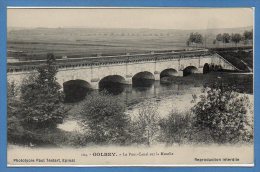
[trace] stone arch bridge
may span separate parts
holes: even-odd
[[[161,77],[174,75],[181,76],[185,76],[192,73],[203,73],[203,69],[208,69],[214,67],[231,70],[237,70],[237,68],[227,61],[224,58],[217,54],[209,52],[207,49],[199,49],[197,50],[168,51],[145,53],[147,54],[140,54],[112,56],[107,56],[87,58],[59,59],[57,61],[57,65],[59,69],[56,77],[60,85],[63,86],[69,83],[77,82],[93,89],[98,89],[104,80],[108,80],[125,84],[132,84],[134,79],[149,79],[160,80]],[[26,62],[18,62],[8,63],[7,70],[7,78],[9,82],[13,81],[18,84],[22,82],[23,78],[32,72],[35,72],[37,67],[46,61],[28,61]]]

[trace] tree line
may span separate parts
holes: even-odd
[[[240,42],[243,42],[245,46],[246,45],[252,43],[253,39],[253,30],[245,30],[243,34],[237,33],[231,33],[233,34],[225,33],[221,33],[217,34],[214,40],[213,39],[213,44],[216,45],[216,44],[218,45],[221,43],[223,43],[224,47],[227,43],[234,43],[236,47]],[[187,47],[195,45],[196,47],[198,46],[202,46],[204,42],[205,45],[206,43],[206,39],[200,33],[196,32],[191,32],[193,33],[190,33],[189,37],[186,42]]]

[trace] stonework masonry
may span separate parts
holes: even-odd
[[[125,84],[132,84],[132,80],[133,76],[141,72],[151,72],[154,76],[155,80],[160,80],[160,73],[167,69],[173,69],[177,71],[177,76],[183,76],[183,71],[188,67],[194,67],[197,69],[196,72],[201,73],[203,72],[203,68],[205,64],[214,65],[220,65],[223,69],[234,70],[238,70],[233,65],[217,54],[207,54],[209,55],[197,56],[192,56],[180,58],[156,59],[151,59],[140,61],[131,61],[116,63],[100,63],[96,65],[91,65],[85,66],[81,65],[70,67],[63,68],[59,68],[57,75],[57,80],[62,87],[65,82],[72,80],[83,80],[89,83],[93,89],[98,89],[98,84],[101,79],[107,76],[112,75],[117,75],[122,76],[125,80]],[[34,70],[29,71],[7,72],[7,78],[9,82],[14,82],[19,85],[22,81],[24,77],[28,76],[31,72],[37,72]]]

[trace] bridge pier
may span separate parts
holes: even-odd
[[[177,74],[177,76],[183,76],[183,70],[179,70]]]
[[[96,89],[99,89],[99,78],[93,78],[95,79],[91,79],[91,84],[90,82],[92,89],[98,90]]]
[[[99,88],[98,82],[91,82],[91,85],[92,89],[96,90],[100,89]]]
[[[125,77],[126,83],[125,84],[131,85],[132,83],[132,75],[126,75]]]
[[[198,68],[198,69],[196,73],[203,73],[203,67],[201,68],[202,67]]]
[[[154,75],[155,79],[156,80],[160,80],[160,74],[156,74]]]
[[[156,71],[155,70],[154,75],[155,80],[160,80],[160,72]]]

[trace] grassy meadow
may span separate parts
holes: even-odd
[[[171,29],[167,30],[151,29],[106,29],[84,28],[8,28],[7,41],[8,57],[18,58],[22,60],[35,59],[45,59],[46,53],[54,53],[55,56],[60,57],[64,56],[71,57],[84,57],[102,55],[120,54],[129,53],[139,53],[162,50],[173,50],[186,48],[186,42],[191,32],[198,32],[207,38],[204,42],[209,47],[220,47],[224,45],[220,43],[213,45],[213,41],[218,33],[225,33],[223,32],[232,33],[234,32],[243,34],[241,33],[251,28],[221,29],[197,30],[175,30]],[[235,46],[230,43],[224,46]],[[204,47],[206,45],[199,45]]]

